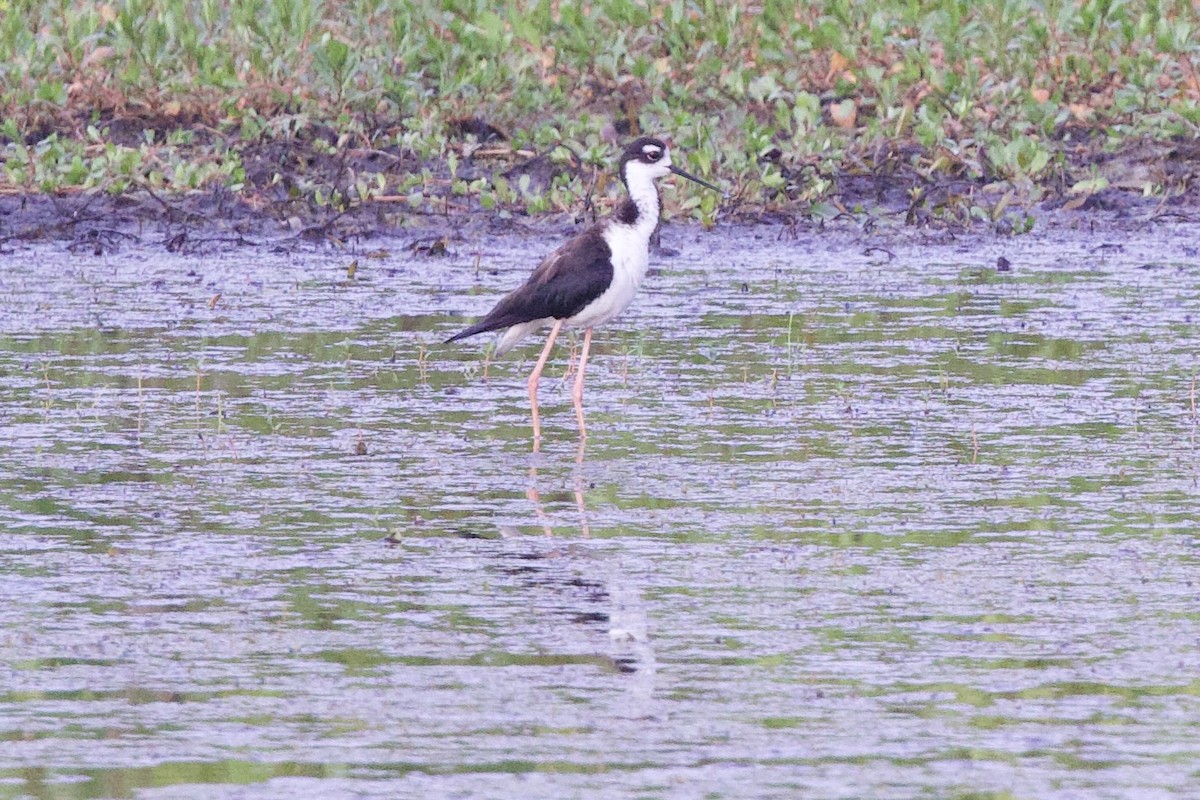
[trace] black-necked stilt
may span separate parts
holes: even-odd
[[[669,148],[662,140],[644,136],[627,145],[620,159],[619,172],[629,195],[610,216],[584,231],[547,256],[524,284],[501,299],[483,319],[445,341],[450,342],[484,332],[506,329],[496,345],[495,354],[500,357],[525,337],[549,324],[549,335],[528,382],[535,450],[541,438],[537,397],[538,384],[556,336],[564,326],[586,329],[572,395],[581,439],[586,438],[582,401],[584,376],[593,328],[613,319],[630,304],[646,274],[649,262],[649,241],[659,222],[660,202],[655,180],[672,172],[714,190],[721,190],[672,164]]]

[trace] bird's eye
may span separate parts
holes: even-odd
[[[662,151],[658,150],[647,150],[644,155],[645,159],[649,162],[654,162],[660,159],[662,155]]]

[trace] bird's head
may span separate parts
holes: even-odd
[[[640,183],[653,180],[673,173],[714,190],[720,191],[717,187],[690,174],[680,168],[673,165],[669,147],[664,141],[653,137],[640,137],[626,146],[620,161],[620,175],[627,187],[632,183]]]

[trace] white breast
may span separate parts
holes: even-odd
[[[606,291],[566,322],[569,327],[591,327],[601,325],[613,319],[631,303],[647,272],[649,264],[649,239],[657,227],[661,208],[658,193],[651,176],[638,171],[629,175],[628,187],[630,198],[637,206],[638,212],[634,224],[624,224],[610,217],[605,226],[603,236],[610,249],[613,269],[612,283]]]
[[[566,322],[569,327],[584,328],[602,325],[619,315],[633,300],[648,270],[648,235],[644,237],[638,227],[615,223],[608,225],[603,235],[612,253],[613,279],[607,290]]]

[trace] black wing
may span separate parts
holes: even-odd
[[[532,274],[525,284],[508,294],[480,321],[445,341],[450,342],[481,333],[498,330],[534,320],[547,318],[564,319],[575,315],[604,292],[612,282],[611,250],[603,237],[601,226],[595,226],[571,240],[549,255]]]

